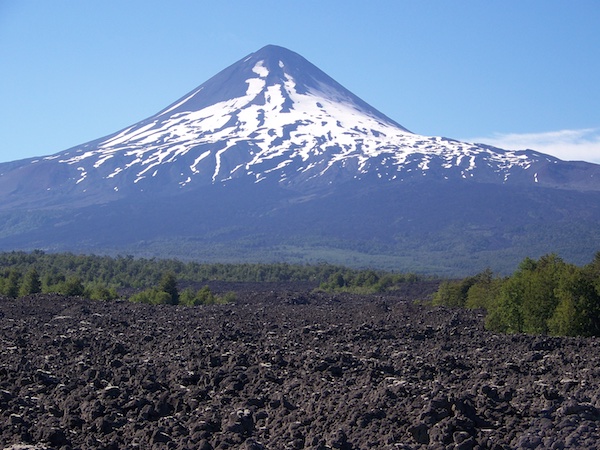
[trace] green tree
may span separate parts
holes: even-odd
[[[188,288],[181,292],[179,301],[181,305],[192,306],[194,303],[195,295],[196,293],[190,288]]]
[[[433,297],[432,305],[440,306],[463,307],[465,303],[465,293],[462,287],[462,282],[458,281],[444,280],[446,281],[441,282],[439,287]]]
[[[371,270],[362,271],[355,277],[353,281],[353,285],[357,287],[371,287],[378,283],[379,279],[379,275],[375,271]]]
[[[25,275],[21,284],[20,290],[19,292],[20,296],[25,296],[31,294],[35,294],[41,292],[41,282],[40,277],[38,272],[35,268],[31,268]]]
[[[64,283],[66,279],[64,274],[59,274],[55,267],[50,272],[45,274],[42,278],[42,291],[47,293],[50,292],[59,292],[60,286]]]
[[[16,298],[19,296],[21,274],[15,269],[10,269],[10,270],[6,279],[4,287],[4,295],[9,297]]]
[[[205,305],[214,304],[219,301],[209,288],[208,286],[204,286],[203,288],[198,291],[195,297],[195,305],[203,304]]]
[[[500,291],[496,305],[491,309],[486,317],[486,326],[495,331],[514,333],[523,332],[523,320],[522,301],[524,294],[523,283],[518,275],[513,275],[504,283]]]
[[[162,277],[158,287],[158,291],[166,292],[171,298],[165,303],[176,305],[179,303],[179,294],[177,286],[177,281],[175,275],[171,272],[167,272]]]
[[[80,277],[74,276],[69,278],[65,281],[59,285],[58,292],[59,293],[66,296],[82,296],[85,290],[82,281]]]
[[[559,302],[552,316],[548,322],[550,332],[555,335],[584,336],[600,336],[600,295],[594,284],[595,279],[593,271],[588,267],[582,269],[571,265],[561,276],[558,287],[555,292]]]
[[[525,294],[523,301],[524,331],[529,333],[544,334],[549,332],[548,321],[553,314],[559,302],[556,293],[562,273],[568,269],[568,265],[560,258],[554,254],[550,254],[541,257],[537,263],[534,270],[528,272],[525,278]]]
[[[561,279],[569,270],[573,270],[573,266],[566,263],[554,253],[540,257],[537,261],[527,257],[519,266],[518,270],[502,284],[497,302],[491,309],[486,320],[488,327],[497,331],[510,332],[522,332],[538,334],[547,334],[550,330],[550,320],[553,316],[561,300],[557,295]],[[566,314],[569,307],[566,299],[563,308]],[[557,322],[552,326],[557,327]]]
[[[490,290],[493,282],[493,273],[489,268],[478,274],[461,280],[447,280],[442,282],[434,295],[433,300],[433,305],[442,305],[454,307],[462,307],[466,306],[472,308],[482,307],[484,300],[491,294]]]
[[[169,304],[172,300],[171,295],[164,291],[156,289],[148,289],[130,296],[129,300],[133,302],[157,305],[158,304]]]
[[[489,310],[493,309],[498,300],[502,286],[505,280],[501,278],[490,278],[488,279],[483,279],[470,287],[467,293],[467,298],[465,304],[466,307],[470,309],[476,309],[481,308],[489,311]]]
[[[110,288],[102,284],[98,283],[91,283],[86,286],[84,294],[87,298],[94,300],[101,300],[105,301],[120,298],[115,288]]]
[[[218,296],[213,293],[208,286],[204,286],[199,290],[195,292],[189,288],[182,292],[180,299],[180,303],[187,306],[193,306],[217,304],[223,304],[235,301],[236,297],[235,293],[229,292]]]
[[[345,278],[343,272],[338,271],[333,273],[329,276],[327,281],[320,284],[320,289],[327,291],[331,291],[340,289],[347,286],[347,282]]]

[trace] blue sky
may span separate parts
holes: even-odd
[[[119,130],[157,112],[232,63],[267,44],[279,44],[302,55],[367,102],[415,133],[482,142],[510,149],[532,148],[570,160],[600,161],[600,1],[586,0],[427,1],[382,0],[378,1],[294,1],[88,0],[0,0],[0,97],[2,101],[0,162],[51,154]]]

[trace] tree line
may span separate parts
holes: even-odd
[[[580,267],[566,262],[555,254],[544,255],[538,259],[525,258],[514,273],[507,277],[496,276],[488,269],[474,276],[458,280],[442,282],[433,299],[433,304],[471,308],[481,308],[487,311],[486,318],[486,325],[489,330],[510,333],[523,333],[577,336],[600,336],[600,251],[591,263]]]
[[[131,256],[118,256],[78,255],[70,253],[49,253],[39,250],[29,252],[16,251],[0,253],[0,295],[14,298],[37,293],[56,293],[69,296],[83,296],[97,300],[108,300],[125,297],[132,301],[157,304],[164,303],[193,305],[198,304],[216,303],[231,300],[232,294],[217,297],[206,285],[197,290],[188,286],[198,286],[210,281],[247,282],[310,282],[316,286],[334,278],[345,287],[365,284],[374,279],[370,271],[354,270],[327,264],[305,265],[284,263],[258,264],[245,263],[235,264],[184,262],[176,259],[135,258]],[[175,295],[170,291],[169,282],[188,287]],[[388,279],[384,278],[378,284],[389,283]],[[379,279],[380,275],[374,274],[375,278]]]
[[[174,274],[169,272],[163,275],[158,286],[149,288],[134,294],[129,297],[129,301],[150,304],[163,304],[192,306],[228,303],[236,298],[235,293],[229,292],[221,295],[217,295],[212,292],[208,286],[204,286],[200,289],[196,290],[190,287],[181,292],[178,287],[176,278]]]
[[[328,292],[336,291],[366,294],[392,291],[401,284],[423,281],[425,277],[410,273],[406,274],[402,273],[397,273],[379,272],[372,270],[359,270],[346,269],[344,270],[337,270],[330,275],[326,280],[320,284],[319,289]]]
[[[367,293],[392,291],[404,283],[419,282],[433,278],[416,275],[351,269],[328,264],[298,265],[284,263],[264,264],[207,264],[167,259],[149,259],[120,256],[77,255],[69,253],[47,253],[38,250],[31,252],[0,252],[0,295],[13,298],[38,293],[57,293],[68,296],[82,296],[98,300],[124,298],[141,303],[194,305],[226,302],[234,299],[234,294],[215,295],[205,283],[209,281],[254,282],[310,282],[322,290]],[[566,262],[555,254],[544,255],[537,260],[530,258],[524,259],[512,275],[505,277],[497,276],[489,269],[461,280],[443,280],[433,298],[433,304],[486,310],[486,325],[490,330],[502,332],[563,335],[600,336],[600,251],[591,263],[581,267]],[[181,291],[179,286],[188,286]]]
[[[51,283],[55,277],[78,277],[84,285],[91,283],[100,283],[118,288],[145,288],[156,285],[165,273],[171,272],[182,282],[228,281],[233,282],[282,282],[311,281],[317,283],[327,280],[330,274],[340,270],[345,271],[344,267],[327,264],[306,265],[282,263],[262,264],[242,263],[236,264],[185,262],[176,259],[138,258],[131,256],[118,256],[78,255],[70,253],[49,253],[39,250],[28,252],[17,251],[9,252],[0,252],[0,275],[6,276],[8,271],[13,270],[22,276],[31,268],[36,268],[44,284],[44,277],[48,277]]]

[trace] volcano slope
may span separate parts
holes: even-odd
[[[600,439],[600,390],[596,382],[600,373],[600,349],[596,339],[499,335],[484,331],[481,313],[421,306],[405,296],[355,296],[347,294],[328,294],[268,287],[239,290],[237,303],[192,308],[135,304],[120,301],[103,303],[80,298],[40,295],[16,300],[0,298],[0,448],[105,449],[135,448],[154,449],[415,449],[596,448]]]

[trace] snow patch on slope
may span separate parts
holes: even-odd
[[[210,174],[210,182],[218,183],[236,176],[251,176],[258,182],[272,176],[288,181],[297,173],[308,179],[322,176],[334,168],[346,170],[356,169],[358,178],[377,168],[379,178],[396,180],[399,173],[420,170],[425,174],[436,165],[446,170],[459,168],[462,178],[472,177],[478,164],[486,164],[507,179],[511,167],[529,168],[531,161],[526,155],[437,137],[429,137],[410,133],[393,123],[362,108],[344,92],[318,81],[313,88],[300,87],[292,76],[284,72],[281,78],[268,84],[269,70],[262,59],[254,65],[245,81],[247,87],[244,95],[195,110],[173,112],[202,91],[201,87],[168,109],[147,121],[128,128],[90,148],[83,146],[72,154],[64,153],[57,156],[61,163],[78,166],[81,171],[80,183],[86,179],[87,171],[95,169],[106,179],[116,178],[131,170],[135,170],[134,184],[150,176],[157,176],[162,168],[183,158],[188,161],[180,175],[179,185],[185,186],[202,174]],[[285,65],[280,59],[279,68],[284,69]]]

